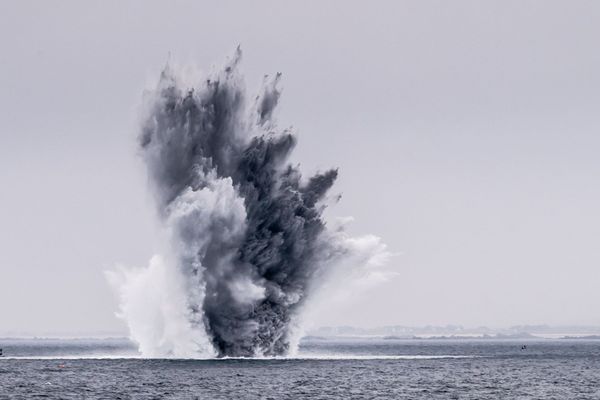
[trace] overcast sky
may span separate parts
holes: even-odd
[[[379,234],[397,255],[389,265],[399,274],[388,282],[342,306],[323,306],[317,325],[448,324],[503,326],[515,324],[600,324],[600,119],[600,3],[589,1],[418,1],[203,2],[199,1],[2,1],[0,10],[0,332],[123,332],[125,326],[113,316],[118,306],[102,272],[118,263],[143,267],[160,247],[161,238],[141,159],[136,153],[137,111],[143,89],[153,83],[168,58],[197,64],[206,70],[221,63],[241,43],[244,54],[242,68],[250,91],[257,88],[264,73],[283,72],[280,123],[298,128],[299,144],[294,158],[308,172],[333,166],[340,167],[340,179],[334,190],[343,194],[342,201],[327,213],[331,216],[355,216],[352,232]]]

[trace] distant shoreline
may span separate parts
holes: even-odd
[[[302,340],[321,340],[325,341],[332,340],[414,340],[432,340],[430,341],[441,340],[482,341],[504,341],[527,340],[600,340],[600,335],[580,335],[548,336],[528,335],[526,335],[471,335],[429,336],[317,336],[309,335],[302,338]]]
[[[600,340],[600,335],[580,334],[571,334],[546,336],[540,335],[525,334],[521,335],[464,335],[416,336],[407,336],[349,335],[329,336],[307,335],[301,338],[302,341],[334,341],[378,340],[425,341],[524,341],[581,340]],[[130,343],[134,343],[130,338],[122,336],[118,337],[82,337],[64,336],[60,337],[49,336],[45,337],[39,336],[6,336],[0,338],[0,342],[5,341],[30,341],[43,342],[62,341],[77,342]]]
[[[600,340],[600,326],[584,325],[563,325],[559,326],[543,325],[517,325],[505,328],[491,328],[483,326],[473,327],[466,327],[459,325],[450,325],[440,326],[430,325],[418,327],[413,326],[391,325],[367,328],[350,326],[324,326],[314,329],[310,329],[305,332],[303,340],[327,340],[331,339],[346,340],[372,339],[389,340],[530,340],[558,339],[589,340]],[[83,341],[88,340],[101,341],[130,341],[127,332],[120,331],[116,332],[33,332],[9,330],[0,333],[0,340],[76,340]]]

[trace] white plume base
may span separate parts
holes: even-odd
[[[214,358],[216,353],[202,324],[192,323],[197,319],[192,317],[189,305],[185,282],[182,272],[159,255],[154,255],[147,268],[131,268],[119,267],[115,270],[106,272],[109,282],[118,295],[120,304],[117,316],[126,322],[130,333],[130,339],[136,343],[143,357],[154,358]]]

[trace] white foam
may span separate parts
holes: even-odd
[[[126,360],[130,359],[135,360],[186,360],[209,361],[243,360],[254,361],[275,361],[280,360],[284,361],[305,360],[402,360],[415,360],[458,359],[478,358],[478,356],[466,355],[364,355],[342,354],[310,354],[304,355],[285,357],[233,357],[211,358],[161,358],[145,357],[141,355],[111,355],[59,356],[7,356],[0,358],[0,360],[105,360]]]

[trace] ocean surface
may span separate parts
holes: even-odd
[[[0,346],[4,351],[4,357],[0,358],[0,399],[414,399],[600,399],[600,341],[575,339],[537,340],[450,340],[346,339],[325,340],[316,338],[303,341],[298,357],[282,359],[237,359],[197,360],[141,359],[132,343],[122,339],[87,340],[29,339],[0,339]]]

